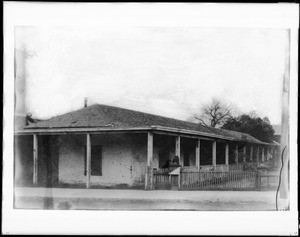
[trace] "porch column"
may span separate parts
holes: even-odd
[[[36,185],[37,185],[38,177],[38,138],[36,134],[34,134],[33,137],[33,184]]]
[[[90,188],[90,183],[91,167],[91,136],[88,132],[86,139],[86,148],[87,146],[86,153],[87,151],[86,158],[86,188]]]
[[[251,145],[250,150],[250,160],[252,163],[253,159],[253,145]]]
[[[200,139],[197,139],[196,152],[196,165],[199,171],[200,168]]]
[[[153,183],[152,171],[153,155],[153,133],[149,132],[148,134],[147,143],[147,163],[145,179],[145,189],[152,189]]]
[[[260,150],[259,152],[259,146],[257,146],[257,152],[256,156],[257,154],[256,160],[257,158],[257,163],[259,163],[259,154]]]
[[[216,141],[213,141],[212,152],[212,164],[215,168],[216,166]]]
[[[264,162],[265,161],[264,148],[263,146],[262,148],[262,162]]]
[[[236,145],[235,152],[235,161],[237,165],[238,163],[238,145]]]
[[[246,163],[246,144],[243,148],[243,162]]]
[[[180,154],[180,136],[178,136],[176,137],[175,148],[175,156],[178,156],[179,160],[179,164],[182,166],[183,166],[183,162],[181,157]]]
[[[229,163],[229,145],[230,144],[226,143],[225,148],[225,163],[228,167]]]
[[[270,146],[268,146],[267,153],[267,162],[270,158]]]

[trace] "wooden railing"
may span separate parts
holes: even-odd
[[[232,170],[226,171],[208,171],[204,171],[193,168],[182,167],[179,176],[170,176],[170,170],[166,169],[155,169],[153,172],[153,189],[169,189],[192,190],[216,190],[220,189],[227,190],[260,190],[261,184],[261,180],[259,172],[251,171]]]
[[[259,181],[259,173],[250,171],[235,171],[221,172],[216,171],[212,172],[181,172],[181,190],[217,190],[221,189],[228,190],[252,190],[259,189],[260,184]]]
[[[192,190],[258,190],[273,189],[278,186],[279,178],[279,171],[265,171],[243,170],[243,164],[236,164],[227,166],[223,165],[211,166],[204,166],[198,167],[194,166],[190,167],[181,167],[179,175],[175,176],[174,175],[170,176],[170,172],[174,169],[157,169],[153,170],[153,189],[169,189]]]
[[[201,167],[193,166],[185,166],[181,167],[181,170],[184,171],[198,172],[199,170],[203,172],[218,171],[222,172],[226,172],[230,170],[238,170],[242,171],[243,169],[243,164],[238,164],[228,165],[222,164],[218,164],[215,166],[211,165],[199,166]]]
[[[244,166],[241,162],[240,164],[230,164],[229,167],[229,171],[242,171]]]
[[[279,171],[267,171],[263,172],[260,172],[260,189],[263,190],[273,190],[277,188],[279,184],[279,175],[280,175]]]

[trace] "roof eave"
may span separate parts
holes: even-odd
[[[261,142],[257,142],[246,140],[238,139],[231,137],[214,134],[197,131],[184,129],[180,129],[171,127],[167,127],[155,125],[146,127],[124,128],[113,128],[109,127],[101,128],[97,127],[93,128],[90,127],[86,128],[71,127],[67,128],[28,128],[19,131],[15,131],[15,135],[26,135],[39,134],[43,135],[48,134],[82,134],[86,133],[109,132],[137,132],[156,131],[160,131],[172,133],[188,135],[192,135],[200,138],[202,137],[206,137],[214,139],[220,139],[230,141],[242,142],[246,142],[259,144],[270,145],[267,143]]]

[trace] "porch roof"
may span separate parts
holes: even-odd
[[[186,134],[228,140],[240,141],[261,144],[270,145],[253,137],[248,134],[221,129],[206,127],[199,124],[165,117],[131,110],[122,108],[98,104],[95,104],[90,106],[71,112],[45,120],[25,126],[24,130],[15,132],[18,134],[51,133],[65,133],[118,131],[148,131],[152,130],[163,131],[173,133]]]

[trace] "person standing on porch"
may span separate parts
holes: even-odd
[[[173,159],[171,166],[175,167],[179,167],[180,166],[179,161],[179,157],[177,156],[176,155]]]

